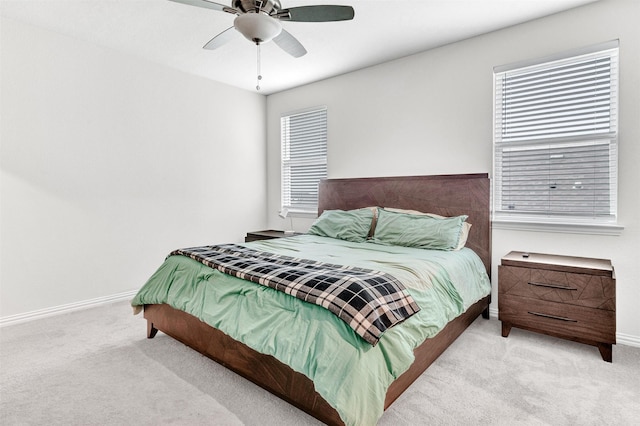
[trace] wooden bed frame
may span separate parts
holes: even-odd
[[[343,179],[331,179],[320,182],[319,212],[330,209],[351,209],[372,206],[391,207],[435,213],[445,216],[468,215],[472,225],[466,245],[479,254],[490,276],[491,264],[490,193],[489,179],[486,174],[450,175]],[[147,336],[152,339],[159,330],[230,369],[323,422],[330,425],[344,425],[338,414],[315,390],[312,381],[271,356],[259,353],[187,313],[175,309],[166,304],[158,305],[144,305],[144,316],[147,321]],[[452,321],[434,337],[427,340],[414,351],[416,359],[409,369],[391,384],[385,399],[385,409],[413,383],[479,315],[489,319],[490,295],[474,304],[464,313]]]

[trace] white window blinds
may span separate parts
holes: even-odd
[[[318,182],[327,177],[327,107],[320,107],[300,112],[286,114],[281,117],[281,148],[282,182],[281,192],[282,208],[294,213],[317,213],[318,195]]]
[[[558,59],[523,67],[494,70],[494,90],[495,94],[494,117],[494,220],[517,220],[581,222],[587,221],[608,222],[615,220],[617,205],[617,158],[618,50],[616,41],[568,58]]]

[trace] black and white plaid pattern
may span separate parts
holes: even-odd
[[[399,281],[387,273],[360,268],[326,263],[259,251],[233,244],[206,246],[174,250],[170,255],[181,255],[189,257],[226,274],[276,289],[304,301],[324,307],[339,317],[366,341],[375,346],[385,330],[403,321],[420,310],[417,304]]]

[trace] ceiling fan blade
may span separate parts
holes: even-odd
[[[202,47],[208,50],[213,50],[225,44],[235,37],[237,34],[234,27],[232,26],[217,35]]]
[[[282,49],[293,57],[298,58],[305,55],[307,52],[300,42],[292,35],[286,31],[287,30],[282,29],[281,33],[272,40]]]
[[[313,5],[311,6],[306,6],[294,7],[282,10],[277,13],[276,17],[283,20],[302,22],[320,22],[337,21],[350,20],[354,18],[354,9],[350,6],[326,5]]]
[[[220,4],[206,0],[170,0],[175,2],[209,9],[226,12],[234,14],[238,14],[237,10],[228,6]]]

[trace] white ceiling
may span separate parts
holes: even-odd
[[[262,80],[260,93],[269,94],[395,59],[596,1],[592,0],[289,0],[280,0],[284,8],[316,4],[344,4],[354,6],[355,18],[351,21],[320,23],[283,22],[283,27],[300,41],[309,52],[296,60],[271,42],[262,46],[261,58]],[[185,5],[166,0],[0,0],[0,15],[163,64],[180,70],[251,91],[256,91],[256,46],[239,35],[229,43],[213,51],[205,50],[201,47],[214,36],[233,25],[234,16],[227,13]],[[231,0],[217,0],[227,6]]]

